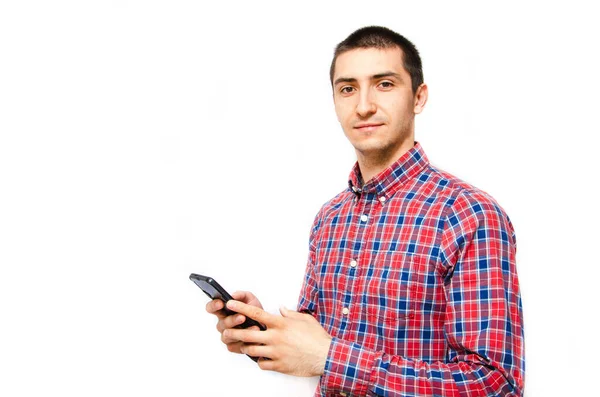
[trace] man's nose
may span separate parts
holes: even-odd
[[[376,104],[374,101],[373,94],[368,90],[364,90],[360,92],[359,101],[357,105],[356,111],[358,115],[364,118],[376,113],[377,109]]]

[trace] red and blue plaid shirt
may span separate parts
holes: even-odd
[[[316,392],[316,396],[522,396],[524,381],[524,351],[522,310],[515,262],[516,242],[512,224],[502,208],[489,195],[431,165],[420,145],[416,142],[397,162],[361,187],[358,164],[350,175],[349,188],[324,205],[316,217],[311,233],[309,259],[297,310],[312,313],[333,338],[324,371]]]

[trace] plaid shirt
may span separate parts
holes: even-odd
[[[489,195],[431,165],[418,142],[394,164],[361,187],[358,163],[350,175],[349,188],[324,205],[316,217],[311,233],[309,259],[297,310],[312,313],[333,338],[316,396],[522,396],[524,381],[524,352],[522,310],[515,263],[516,242],[512,224],[502,208]]]

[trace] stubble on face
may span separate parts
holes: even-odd
[[[368,122],[379,122],[383,124],[372,132],[356,133],[356,128],[348,132],[344,129],[345,135],[351,142],[358,156],[362,159],[364,163],[377,164],[388,162],[395,160],[398,152],[402,151],[402,148],[410,149],[413,145],[414,140],[413,135],[413,120],[399,120],[395,123],[393,123],[385,117],[369,120]],[[363,120],[357,119],[354,124],[355,126]]]

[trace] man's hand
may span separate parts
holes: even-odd
[[[240,349],[244,343],[234,338],[224,336],[224,331],[235,327],[242,324],[246,319],[245,315],[239,314],[227,315],[224,310],[224,302],[219,299],[214,299],[206,305],[207,312],[214,315],[218,318],[217,329],[221,334],[221,340],[227,347],[230,352],[241,354]],[[237,291],[232,294],[232,297],[238,301],[244,302],[250,306],[262,309],[262,305],[252,293],[245,291]],[[258,327],[254,326],[248,329],[258,331]]]
[[[327,333],[313,316],[281,308],[281,317],[267,313],[259,307],[236,301],[229,301],[227,305],[228,308],[266,325],[267,331],[236,329],[227,328],[223,333],[224,337],[231,340],[242,341],[241,352],[256,357],[261,357],[257,364],[264,370],[271,370],[287,374],[299,376],[317,376],[323,373],[332,337]]]

